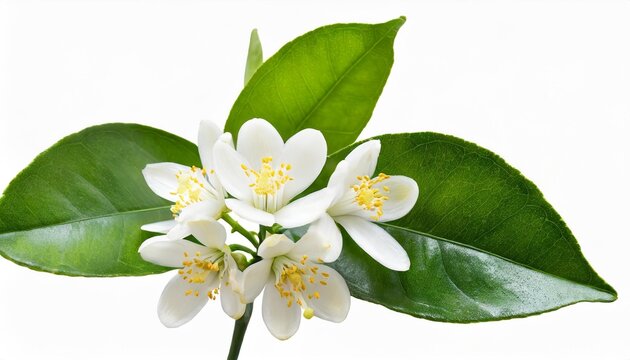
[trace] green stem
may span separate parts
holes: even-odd
[[[242,251],[247,253],[255,257],[257,255],[256,251],[253,250],[243,245],[237,244],[231,244],[229,246],[232,251]]]
[[[233,333],[232,340],[227,360],[237,360],[239,355],[242,344],[247,328],[249,322],[251,317],[253,307],[253,303],[251,303],[246,305],[246,310],[242,317],[238,320],[236,320]]]
[[[228,215],[230,214],[224,213],[221,218],[229,224],[232,228],[232,232],[238,232],[252,243],[256,249],[258,248],[259,244],[259,243],[255,236],[244,228],[235,220]]]

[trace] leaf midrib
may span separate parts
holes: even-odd
[[[125,211],[121,212],[104,214],[96,216],[88,217],[57,223],[50,224],[17,230],[13,230],[8,232],[0,232],[0,236],[3,236],[32,231],[46,228],[50,227],[54,227],[68,225],[75,223],[95,220],[103,218],[120,216],[133,214],[137,214],[154,211],[161,210],[165,210],[170,208],[170,206],[166,205],[164,206],[133,210]]]
[[[590,284],[586,284],[562,277],[533,267],[493,253],[489,251],[475,247],[471,245],[462,243],[454,240],[444,238],[412,229],[387,223],[378,223],[382,227],[387,227],[399,230],[411,232],[421,236],[427,237],[435,240],[447,242],[454,245],[463,247],[497,258],[536,272],[545,275],[584,286],[610,295],[617,299],[617,294]]]

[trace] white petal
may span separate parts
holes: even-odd
[[[285,184],[283,192],[283,198],[282,203],[286,204],[291,199],[303,191],[311,185],[320,173],[326,161],[327,149],[327,145],[324,137],[321,132],[313,129],[304,129],[288,139],[285,145],[279,162],[292,165],[288,173],[293,179]]]
[[[216,172],[224,189],[233,196],[239,199],[247,201],[251,200],[252,196],[252,191],[249,185],[251,182],[249,178],[241,167],[243,165],[250,167],[249,162],[234,149],[222,141],[217,141],[214,147],[214,159]]]
[[[209,248],[217,249],[222,251],[227,237],[225,228],[219,223],[215,221],[196,221],[187,223],[192,235],[201,243]]]
[[[270,226],[275,223],[275,219],[274,215],[262,210],[256,208],[247,202],[236,199],[226,199],[225,202],[227,207],[239,216],[246,220],[250,221],[266,226]]]
[[[174,220],[168,220],[164,221],[158,222],[142,225],[141,230],[145,231],[150,232],[165,234],[169,232],[173,227],[177,225],[177,222]]]
[[[342,322],[346,318],[349,311],[351,300],[350,293],[346,283],[342,276],[336,270],[324,265],[318,265],[320,269],[320,273],[326,273],[330,276],[325,280],[326,285],[316,282],[308,285],[308,292],[311,294],[317,291],[320,295],[319,299],[314,297],[310,299],[306,299],[307,303],[314,311],[314,315],[325,320],[336,322]]]
[[[272,157],[275,163],[280,156],[284,145],[284,141],[276,129],[268,122],[262,119],[253,119],[244,123],[240,128],[237,139],[237,150],[255,169],[259,169],[262,163],[263,157]]]
[[[214,145],[218,140],[223,139],[223,132],[215,123],[207,120],[202,120],[200,123],[198,135],[198,146],[203,168],[207,170],[207,176],[213,188],[214,188],[220,193],[222,193],[222,187],[215,171],[213,151]]]
[[[261,292],[265,286],[265,284],[272,278],[271,269],[273,261],[272,259],[264,259],[247,267],[243,273],[242,288],[243,286],[243,295],[242,302],[247,303],[251,303]]]
[[[199,251],[203,256],[210,251],[205,247],[186,240],[168,240],[166,236],[161,236],[161,241],[155,241],[145,246],[141,246],[139,253],[144,260],[152,263],[158,265],[169,267],[179,268],[183,267],[182,263],[185,259],[184,253],[194,254]]]
[[[338,163],[335,169],[329,179],[327,187],[329,190],[334,192],[334,197],[330,207],[332,207],[343,197],[351,187],[356,180],[356,175],[350,174],[348,162],[346,160],[342,160],[342,161]]]
[[[218,140],[222,133],[221,129],[217,126],[214,122],[206,120],[202,120],[199,126],[198,137],[198,141],[199,155],[200,155],[203,167],[209,171],[209,170],[214,168],[213,155],[212,155],[215,142]]]
[[[380,227],[362,218],[355,216],[341,216],[334,219],[343,226],[356,243],[369,255],[382,265],[390,269],[398,271],[405,271],[409,269],[410,265],[410,261],[406,252],[398,242],[388,233]]]
[[[417,183],[413,179],[403,176],[392,176],[373,187],[379,189],[382,194],[386,195],[389,199],[383,202],[383,215],[377,220],[381,223],[398,219],[406,215],[413,207],[418,199],[419,191]],[[375,213],[363,210],[356,214],[368,219]],[[383,186],[389,187],[389,192],[384,191]]]
[[[381,147],[380,140],[371,140],[359,145],[348,154],[345,159],[348,163],[350,173],[354,176],[366,176],[371,177],[374,173],[377,163]]]
[[[243,315],[245,311],[246,305],[240,301],[240,295],[235,292],[234,291],[231,285],[227,283],[225,278],[221,284],[220,292],[221,304],[223,309],[226,314],[236,320],[240,319]]]
[[[301,226],[312,222],[322,216],[331,203],[334,196],[333,192],[327,189],[322,189],[290,203],[282,208],[274,214],[276,222],[287,228],[292,228]]]
[[[265,259],[270,259],[287,254],[295,247],[295,243],[286,236],[282,234],[275,234],[267,237],[260,245],[258,251],[258,255]]]
[[[211,288],[215,287],[216,281],[208,282],[199,284],[195,283],[190,284],[179,275],[176,275],[166,286],[160,298],[158,305],[158,316],[161,322],[167,327],[171,328],[178,327],[188,322],[201,310],[208,300],[207,293]],[[194,294],[185,295],[187,290],[192,290]],[[213,273],[209,276],[214,276],[214,279],[207,280],[216,280],[216,274]],[[195,297],[195,290],[199,295]]]
[[[340,231],[332,218],[328,214],[324,213],[321,218],[311,224],[308,230],[296,244],[288,255],[294,259],[301,259],[304,255],[313,261],[317,261],[320,259],[324,262],[333,262],[339,257],[342,247],[342,236]]]
[[[191,231],[188,225],[188,222],[177,222],[175,226],[167,233],[168,238],[173,240],[182,239],[186,238],[187,236],[191,235]]]
[[[225,209],[225,207],[223,199],[218,199],[208,198],[208,199],[195,203],[190,204],[183,209],[177,218],[177,221],[182,222],[209,220],[217,220]]]
[[[262,314],[264,322],[271,334],[280,340],[286,340],[295,334],[299,327],[301,315],[301,308],[296,303],[289,307],[287,305],[287,301],[282,298],[274,286],[274,282],[270,281],[265,288],[262,306]]]
[[[148,164],[142,171],[147,184],[155,194],[165,199],[173,202],[177,201],[177,196],[171,193],[177,190],[178,184],[176,174],[180,171],[186,172],[190,170],[190,167],[174,163],[165,162],[161,163]]]

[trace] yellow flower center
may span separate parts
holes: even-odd
[[[389,199],[389,197],[384,195],[379,188],[373,187],[377,184],[391,177],[381,172],[377,177],[371,179],[367,176],[357,176],[357,180],[361,183],[352,187],[355,193],[354,202],[367,211],[376,213],[370,217],[377,222],[383,214],[383,203]],[[384,192],[389,192],[389,188],[387,186],[383,186],[382,188]]]
[[[242,163],[241,166],[247,176],[255,180],[249,185],[257,195],[274,195],[289,181],[294,179],[287,174],[291,169],[291,165],[283,163],[280,165],[280,169],[274,169],[272,165],[273,157],[266,157],[261,160],[260,171],[257,171]]]
[[[220,268],[218,261],[212,262],[207,258],[202,258],[199,251],[192,258],[188,252],[183,252],[184,258],[182,263],[183,267],[178,272],[181,277],[190,284],[201,284],[205,283],[209,275],[213,272],[219,272]],[[184,292],[184,296],[194,296],[198,297],[200,295],[198,290],[193,289],[189,289]],[[212,300],[216,299],[216,295],[220,290],[216,288],[210,290],[206,295]]]
[[[306,305],[305,297],[311,300],[320,298],[320,293],[308,288],[317,283],[325,287],[330,274],[324,272],[320,272],[318,267],[307,261],[308,257],[303,255],[299,265],[296,263],[284,264],[278,281],[275,286],[281,297],[287,300],[287,307],[291,307],[294,303],[304,308],[304,317],[308,319],[312,318],[314,314],[314,310]]]
[[[170,193],[173,195],[177,195],[177,199],[175,203],[170,209],[174,216],[178,215],[186,206],[205,200],[211,195],[210,190],[198,179],[206,175],[206,170],[193,166],[187,171],[179,171],[176,175],[178,185],[176,191]]]

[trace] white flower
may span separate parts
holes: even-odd
[[[235,319],[239,319],[245,311],[245,305],[241,302],[240,285],[242,274],[231,254],[229,247],[225,245],[226,235],[225,229],[218,222],[212,221],[189,222],[190,231],[202,245],[184,239],[172,240],[164,236],[158,236],[145,241],[139,251],[143,259],[152,263],[163,266],[179,268],[178,272],[166,286],[160,298],[158,306],[158,315],[161,322],[168,327],[178,327],[190,321],[203,307],[210,299],[214,300],[219,293],[222,306],[226,314]]]
[[[284,235],[278,234],[267,237],[258,249],[258,253],[262,260],[248,267],[243,273],[243,302],[252,302],[264,288],[262,308],[263,319],[268,329],[277,339],[284,340],[290,338],[299,328],[301,313],[307,320],[315,316],[333,322],[341,322],[346,318],[350,305],[350,294],[345,281],[340,274],[333,269],[320,263],[334,260],[339,256],[340,244],[335,246],[321,241],[322,236],[316,236],[309,230],[296,244]]]
[[[239,216],[249,221],[268,226],[278,223],[287,228],[302,226],[319,218],[331,201],[331,193],[325,189],[313,193],[290,203],[292,199],[312,184],[325,164],[327,147],[326,142],[321,132],[311,129],[302,130],[293,136],[285,143],[274,127],[263,119],[254,119],[245,123],[239,130],[236,150],[223,142],[216,142],[214,149],[214,157],[217,173],[223,186],[236,199],[226,199],[226,205]]]
[[[335,194],[332,202],[323,218],[331,217],[344,228],[357,244],[368,254],[381,264],[391,269],[399,271],[409,270],[410,262],[408,255],[399,243],[389,233],[372,222],[385,222],[399,219],[408,213],[413,207],[417,200],[419,193],[418,185],[413,179],[403,176],[391,176],[381,173],[373,178],[380,150],[380,141],[372,140],[358,146],[342,161],[338,165],[329,180],[328,187]],[[330,232],[324,235],[327,239],[336,239],[341,237],[338,227],[333,227]]]
[[[198,141],[199,152],[202,162],[203,170],[194,166],[190,167],[174,163],[159,163],[147,165],[143,171],[144,177],[148,185],[157,195],[175,203],[170,209],[175,219],[145,225],[141,228],[146,231],[161,233],[167,233],[170,238],[182,238],[190,234],[187,224],[192,221],[207,220],[215,220],[219,218],[225,209],[225,193],[217,176],[214,168],[213,147],[216,141],[224,142],[228,146],[233,146],[229,134],[222,134],[221,130],[212,122],[202,121],[199,128]]]

